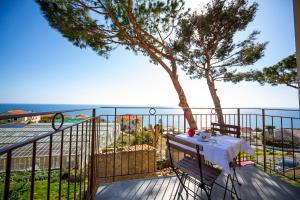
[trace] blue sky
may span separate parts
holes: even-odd
[[[80,49],[74,46],[57,31],[51,28],[43,17],[36,3],[31,0],[14,1],[8,0],[0,0],[0,103],[45,103],[127,105],[139,105],[176,106],[178,102],[178,97],[168,77],[161,67],[150,64],[146,57],[135,55],[131,52],[121,49],[114,51],[108,59],[99,56],[89,49]],[[260,68],[274,64],[283,58],[295,52],[292,0],[260,0],[258,12],[254,22],[250,24],[247,30],[249,32],[255,29],[262,31],[258,41],[269,41],[264,57],[251,68]],[[297,90],[283,86],[273,87],[268,85],[262,86],[256,83],[245,82],[238,84],[224,83],[217,83],[218,90],[221,100],[221,104],[225,107],[298,107]],[[204,80],[190,80],[183,72],[179,72],[181,82],[191,106],[202,107],[212,106],[211,98]],[[196,8],[201,1],[189,0],[186,5]],[[247,33],[240,33],[237,38],[244,38]]]

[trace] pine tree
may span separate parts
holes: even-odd
[[[196,124],[182,87],[178,78],[176,57],[171,47],[173,33],[178,24],[178,19],[188,15],[184,8],[184,0],[169,0],[165,1],[155,0],[62,0],[37,0],[44,15],[51,26],[59,31],[75,45],[81,48],[89,47],[102,56],[108,57],[110,52],[118,46],[123,46],[128,50],[148,56],[153,63],[162,67],[167,73],[171,80],[179,98],[179,106],[183,108],[186,119],[191,127],[196,128]]]
[[[224,123],[223,114],[220,99],[217,94],[216,81],[220,81],[229,80],[227,74],[233,74],[237,73],[238,69],[253,64],[262,57],[267,43],[255,43],[256,37],[260,32],[254,31],[249,35],[247,39],[238,42],[234,42],[234,37],[237,32],[245,30],[247,26],[254,18],[259,4],[255,3],[250,4],[245,0],[232,0],[228,1],[222,0],[213,0],[200,12],[195,12],[182,19],[180,23],[180,27],[176,33],[178,39],[173,43],[173,48],[179,57],[179,63],[190,77],[200,79],[205,77],[215,108],[219,123]]]
[[[281,85],[285,85],[292,88],[298,89],[297,65],[296,58],[295,54],[287,57],[281,60],[281,61],[274,65],[267,67],[264,68],[260,70],[252,70],[252,71],[234,74],[227,74],[226,81],[231,81],[235,83],[237,83],[244,80],[247,81],[256,81],[263,85],[267,83],[267,84],[271,84],[273,86]]]

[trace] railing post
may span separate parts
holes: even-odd
[[[265,132],[265,109],[262,109],[262,137],[263,153],[263,165],[265,173],[266,171],[266,167],[267,169],[266,162],[266,147]]]
[[[10,184],[11,168],[11,162],[12,152],[10,151],[7,152],[6,165],[6,169],[5,184],[4,194],[3,198],[4,200],[8,200],[9,198]]]
[[[115,106],[114,111],[114,150],[113,165],[113,183],[115,180],[115,171],[116,155],[116,131],[117,115],[117,109]],[[131,129],[129,124],[129,131],[130,133],[130,129]],[[131,123],[130,120],[130,116],[129,119],[129,123]],[[129,160],[129,155],[128,158]]]
[[[240,108],[237,108],[237,124],[240,128]]]
[[[184,108],[184,133],[188,132],[186,130],[186,110]]]
[[[241,133],[240,122],[240,108],[237,108],[237,124],[239,128],[239,137],[241,137]],[[241,155],[239,152],[238,156],[239,166],[241,166]]]
[[[94,194],[96,184],[95,175],[95,150],[96,132],[96,111],[95,107],[92,111],[92,132],[91,149],[91,161],[90,182],[90,188],[89,186],[90,199],[93,200],[95,196],[95,192]]]

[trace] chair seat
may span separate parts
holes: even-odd
[[[198,180],[199,181],[201,180],[201,176],[200,173],[198,160],[188,157],[186,157],[181,160],[177,162],[174,166],[175,166],[175,168],[179,169],[185,173]],[[202,163],[202,167],[203,179],[204,184],[211,187],[214,183],[216,179],[217,179],[221,172],[221,170],[219,169],[217,169],[204,163]]]

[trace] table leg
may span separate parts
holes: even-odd
[[[235,187],[233,178],[232,178],[230,174],[229,177],[231,180],[232,185],[232,189],[233,189],[235,194],[236,194],[237,199],[241,200],[240,199],[242,198],[239,197]],[[232,190],[231,193],[232,197],[233,195],[232,194]]]

